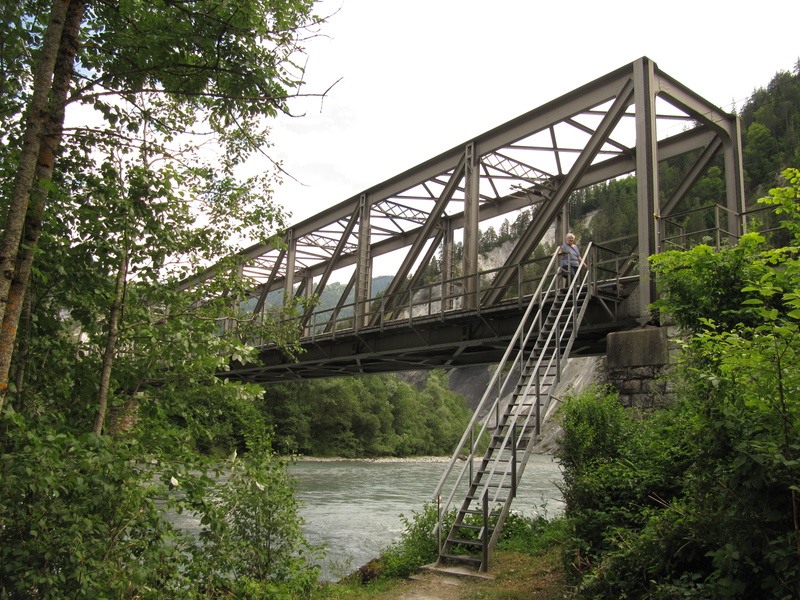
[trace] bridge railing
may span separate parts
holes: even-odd
[[[738,215],[724,206],[718,204],[714,204],[686,211],[672,214],[662,219],[662,250],[687,250],[692,247],[702,244],[719,247],[739,238],[739,233],[731,230],[738,221]]]
[[[312,342],[365,331],[434,320],[442,321],[460,312],[479,315],[483,312],[499,308],[506,309],[515,306],[522,311],[548,271],[551,254],[515,265],[486,270],[472,276],[461,276],[419,284],[404,288],[392,295],[380,295],[367,301],[340,302],[335,308],[308,307],[308,314],[301,312],[296,318],[288,319],[277,316],[278,307],[266,304],[263,311],[255,318],[265,318],[265,312],[275,310],[273,318],[282,319],[283,326],[299,333],[301,339]],[[623,287],[623,279],[636,275],[638,256],[630,252],[636,236],[628,236],[593,245],[587,251],[587,264],[592,273],[592,294],[619,295]],[[490,305],[486,302],[487,295],[494,290],[495,281],[509,271],[514,275],[508,278],[499,300]],[[468,298],[463,290],[472,288],[467,283],[471,277],[479,279],[474,299]],[[250,339],[247,343],[260,347],[273,347],[274,341],[267,339]]]
[[[523,311],[540,285],[543,277],[549,276],[551,255],[509,266],[486,270],[471,276],[462,276],[420,284],[402,289],[392,295],[378,296],[367,301],[342,303],[335,307],[324,309],[312,306],[308,316],[302,314],[296,318],[284,321],[286,327],[298,328],[305,321],[300,337],[311,342],[324,339],[331,339],[371,329],[379,329],[435,319],[440,321],[459,312],[472,312],[476,314],[499,307],[506,308],[514,306]],[[587,264],[592,273],[592,293],[603,291],[616,294],[621,288],[621,280],[634,262],[634,257],[619,247],[629,243],[626,237],[603,245],[593,244],[587,251]],[[488,294],[494,290],[494,282],[508,271],[514,272],[498,302],[488,306],[485,300]],[[469,299],[463,291],[470,288],[468,281],[471,277],[478,278],[476,297]],[[251,340],[253,344],[261,347],[270,346],[270,340]],[[369,325],[369,320],[377,314],[375,325]]]
[[[755,232],[764,236],[770,247],[778,248],[790,245],[791,235],[788,229],[782,226],[780,217],[776,212],[774,206],[768,205],[762,205],[746,210],[743,214],[744,227],[746,232]]]
[[[391,295],[384,295],[365,301],[347,303],[334,308],[320,310],[313,308],[303,336],[312,340],[361,331],[365,329],[412,322],[429,318],[444,319],[446,315],[472,308],[479,313],[487,308],[482,301],[492,288],[492,283],[499,274],[509,270],[514,272],[513,284],[508,286],[501,302],[505,306],[514,302],[521,308],[536,288],[545,270],[549,257],[531,260],[512,266],[487,270],[473,276],[463,276],[421,284],[405,288]],[[477,302],[470,302],[463,291],[470,288],[467,281],[471,278],[478,278]],[[365,317],[371,317],[378,314],[377,325],[371,326],[364,324]]]

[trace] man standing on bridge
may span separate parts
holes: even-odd
[[[561,261],[561,267],[568,275],[571,281],[576,274],[582,261],[582,257],[579,248],[575,242],[575,234],[570,232],[566,236],[566,242],[558,249],[558,254],[562,256]]]

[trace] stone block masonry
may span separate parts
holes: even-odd
[[[600,378],[617,390],[623,405],[647,413],[672,402],[675,398],[675,386],[671,378],[673,373],[679,351],[675,338],[676,332],[670,328],[662,327],[645,327],[639,329],[609,334],[604,372]]]

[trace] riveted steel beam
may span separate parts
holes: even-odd
[[[635,97],[636,107],[636,149],[638,208],[639,285],[639,318],[642,325],[646,324],[650,319],[649,305],[655,300],[655,282],[651,276],[647,257],[655,253],[658,246],[656,220],[660,211],[659,198],[657,144],[655,114],[655,81],[654,64],[648,60],[641,60],[634,64]]]

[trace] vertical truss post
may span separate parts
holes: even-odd
[[[636,133],[636,166],[638,201],[638,227],[639,267],[639,322],[643,325],[650,320],[649,306],[656,298],[654,281],[650,273],[648,257],[656,253],[659,245],[656,239],[657,228],[655,222],[659,209],[658,161],[657,152],[655,92],[654,91],[654,63],[648,59],[644,58],[634,63],[634,86]]]
[[[453,294],[454,290],[453,279],[455,275],[454,262],[454,231],[451,219],[443,219],[442,223],[444,230],[442,249],[442,262],[441,266],[442,274],[442,286],[441,295],[443,312],[453,308]]]
[[[734,237],[730,241],[735,243],[736,238],[744,233],[743,216],[745,209],[744,176],[742,161],[741,122],[739,117],[734,115],[732,125],[729,129],[731,138],[723,143],[723,148],[725,164],[725,172],[728,218],[727,224],[728,230]]]
[[[358,222],[358,238],[356,272],[356,290],[355,297],[356,303],[354,311],[354,327],[356,331],[368,323],[369,301],[371,297],[372,262],[370,249],[371,245],[370,216],[371,206],[365,193],[359,197]]]
[[[479,281],[478,275],[479,227],[479,161],[475,154],[475,147],[473,142],[465,147],[465,186],[464,219],[463,264],[464,288],[464,308],[474,308],[478,305]]]
[[[307,268],[304,275],[305,289],[305,298],[306,304],[303,322],[303,336],[309,336],[314,328],[310,318],[314,308],[311,305],[311,301],[314,294],[313,286],[314,278],[312,268]]]
[[[295,238],[294,231],[291,227],[286,234],[287,253],[286,254],[286,271],[284,285],[284,305],[288,305],[294,296],[294,281],[296,262],[297,241]]]
[[[232,296],[230,299],[230,305],[232,310],[237,316],[233,319],[226,319],[223,325],[223,331],[232,331],[237,327],[238,310],[237,309],[240,303],[241,299],[239,296]],[[236,266],[237,271],[237,275],[240,280],[244,277],[244,267],[241,263]]]
[[[570,230],[569,221],[569,202],[566,202],[560,212],[556,215],[555,222],[555,241],[557,247],[564,243],[567,234]]]

